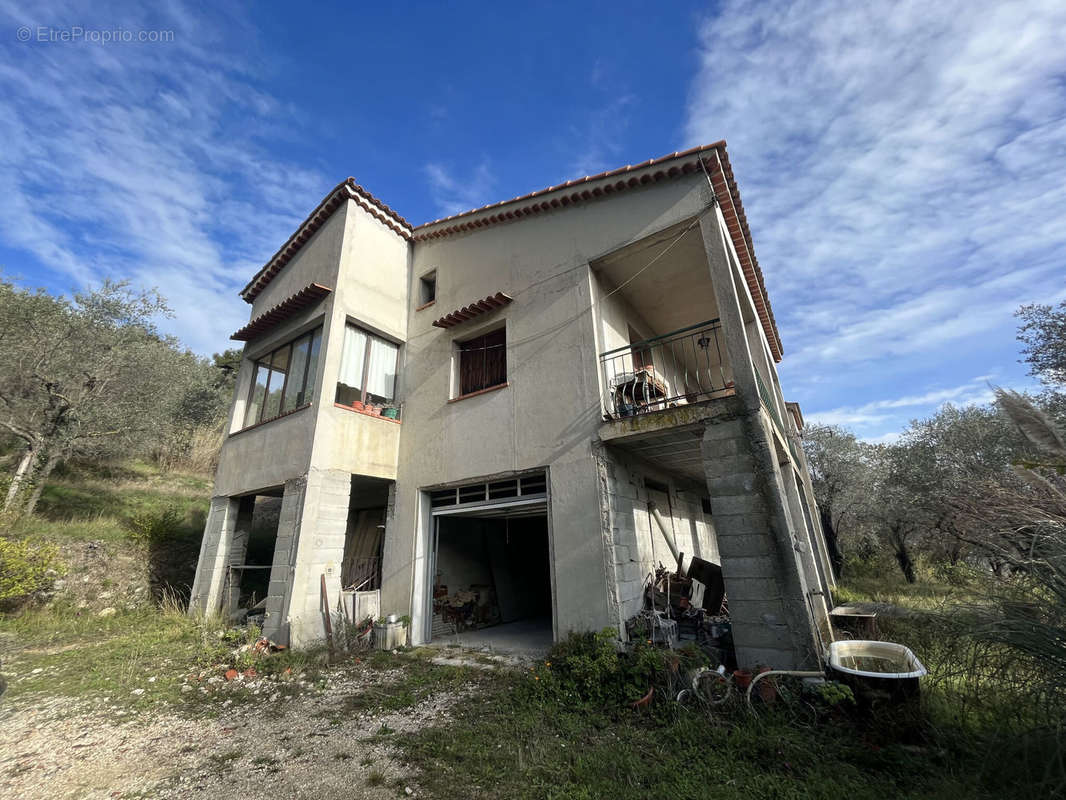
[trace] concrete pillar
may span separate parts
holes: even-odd
[[[786,511],[784,493],[776,473],[776,455],[769,430],[760,410],[708,421],[702,442],[705,473],[714,511],[714,519],[728,599],[738,662],[743,668],[763,664],[782,670],[818,667],[821,657],[808,607],[806,583],[797,555]]]
[[[227,561],[226,596],[223,606],[227,614],[234,614],[239,607],[240,586],[244,575],[243,571],[230,569],[245,563],[255,507],[255,495],[250,495],[239,498],[235,524],[231,539]]]
[[[811,529],[813,542],[818,560],[821,566],[825,587],[829,591],[836,589],[836,582],[827,546],[816,499],[815,499],[807,465],[802,454],[801,443],[797,442],[801,458],[799,469],[801,475],[800,482],[800,498]],[[827,595],[827,603],[832,604],[831,597]]]
[[[793,467],[790,462],[780,465],[780,474],[786,499],[796,538],[796,550],[800,556],[800,560],[808,587],[813,590],[820,590],[822,583],[810,534],[804,518]]]
[[[288,616],[290,644],[295,647],[304,647],[325,639],[325,621],[322,603],[321,578],[325,576],[329,604],[334,626],[341,620],[338,610],[341,585],[340,575],[345,543],[351,488],[351,474],[342,470],[325,470],[313,469],[307,474],[302,513],[295,545]]]
[[[716,207],[700,218],[700,227],[727,354],[733,374],[734,388],[744,407],[753,411],[758,409],[760,401],[751,352],[748,345],[745,324],[724,235],[724,224],[720,219],[720,210]]]
[[[228,557],[237,516],[238,500],[224,495],[212,498],[203,536],[197,570],[190,597],[189,614],[212,614],[219,610],[228,566]]]
[[[276,642],[287,644],[289,640],[288,611],[291,595],[295,548],[298,538],[306,485],[306,476],[285,481],[281,507],[279,514],[277,534],[265,608],[263,634]]]

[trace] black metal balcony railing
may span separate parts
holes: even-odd
[[[720,342],[721,323],[715,319],[602,353],[600,358],[604,387],[604,413],[611,418],[626,417],[708,399],[732,386],[725,373],[723,348]]]

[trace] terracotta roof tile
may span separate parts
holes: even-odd
[[[563,183],[534,192],[413,227],[402,217],[350,178],[335,187],[288,240],[240,293],[250,303],[346,199],[351,199],[404,238],[415,242],[441,238],[591,201],[633,188],[675,178],[706,168],[774,358],[781,361],[783,347],[766,290],[763,274],[754,253],[750,230],[723,140]]]
[[[280,323],[290,318],[302,310],[317,303],[333,290],[324,286],[312,283],[255,318],[231,336],[231,340],[244,341],[250,341],[261,335]]]
[[[434,321],[431,325],[442,328],[449,328],[480,315],[497,309],[507,305],[512,302],[512,298],[500,291],[495,294],[474,302]]]

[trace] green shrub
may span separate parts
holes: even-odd
[[[642,698],[653,687],[659,696],[672,696],[688,671],[707,663],[706,655],[694,648],[670,651],[640,639],[622,649],[614,628],[606,628],[599,632],[573,633],[553,647],[543,664],[531,669],[534,692],[548,700],[565,701],[568,705],[585,704],[602,709],[620,709]]]
[[[28,540],[16,540],[0,536],[0,608],[9,608],[19,606],[35,594],[50,587],[61,567],[58,557],[58,550],[54,545],[38,543]]]
[[[127,525],[134,540],[140,544],[147,545],[178,537],[181,533],[184,519],[183,513],[175,506],[171,505],[159,510],[151,509],[138,512],[128,518]]]

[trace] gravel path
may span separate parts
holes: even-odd
[[[0,797],[24,800],[57,800],[71,798],[240,798],[244,800],[292,798],[393,798],[420,795],[413,777],[392,756],[388,732],[395,736],[447,720],[448,710],[460,697],[435,695],[416,706],[395,714],[339,712],[345,697],[359,693],[374,681],[374,676],[355,677],[332,671],[325,688],[288,698],[226,704],[220,698],[213,714],[208,707],[200,719],[170,710],[121,713],[105,703],[75,703],[64,698],[18,702],[0,701]]]

